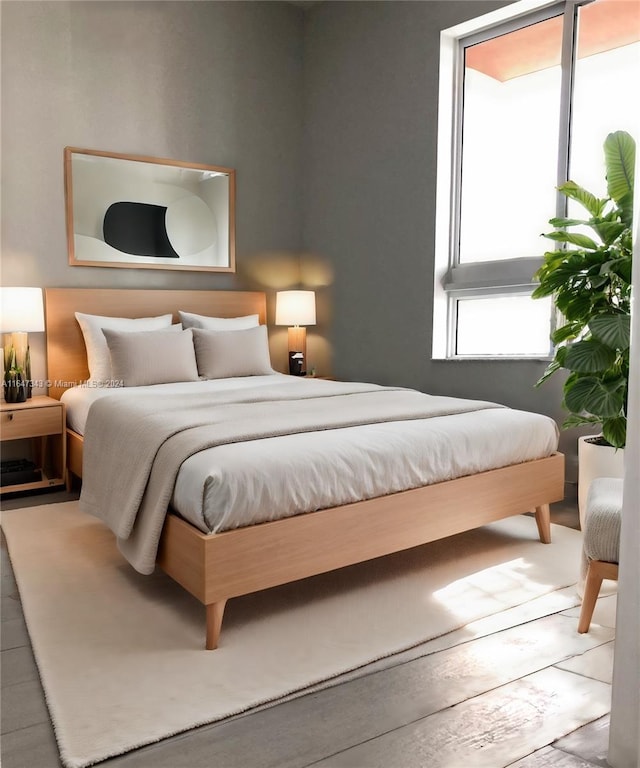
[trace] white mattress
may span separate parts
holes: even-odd
[[[497,407],[493,409],[413,421],[392,422],[284,436],[214,447],[192,456],[183,463],[177,478],[171,505],[179,514],[204,532],[217,532],[357,501],[547,456],[557,449],[558,431],[554,421],[544,415]],[[220,391],[274,383],[273,375],[159,385],[135,388],[142,398],[146,392],[165,390],[184,397],[195,391]],[[131,393],[132,389],[104,389],[76,387],[64,393],[68,425],[82,435],[90,405],[100,397]],[[305,386],[305,380],[274,373],[293,388]]]

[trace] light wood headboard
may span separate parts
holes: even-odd
[[[87,379],[89,374],[83,336],[74,315],[76,311],[96,315],[137,318],[173,313],[175,323],[179,321],[178,309],[208,316],[229,317],[258,314],[261,325],[266,323],[266,295],[261,292],[185,290],[102,289],[63,288],[45,288],[45,306],[47,341],[47,376],[50,382],[49,395],[58,399],[66,389]]]

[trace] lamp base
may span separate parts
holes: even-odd
[[[289,351],[289,374],[292,375],[302,376],[306,375],[306,370],[304,370],[304,366],[305,362],[303,353],[301,352]]]
[[[304,376],[306,373],[306,327],[295,326],[288,329],[289,370],[290,375],[297,375]]]

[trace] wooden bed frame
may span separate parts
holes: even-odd
[[[557,452],[549,457],[365,501],[207,536],[175,514],[167,514],[156,564],[206,606],[206,649],[217,648],[225,604],[228,599],[438,540],[516,514],[534,510],[540,541],[550,543],[549,504],[564,498],[564,456]],[[266,322],[266,296],[259,292],[108,289],[45,289],[49,394],[58,399],[67,388],[88,378],[84,340],[73,313],[77,311],[98,315],[129,317],[152,316],[172,312],[177,322],[177,309],[213,316],[228,317],[258,313],[261,324]],[[68,429],[68,472],[82,477],[82,436]]]

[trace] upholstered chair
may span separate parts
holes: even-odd
[[[586,520],[583,543],[583,568],[586,572],[586,577],[583,601],[578,626],[578,633],[588,633],[596,601],[599,594],[603,579],[618,580],[618,569],[623,483],[623,479],[611,478],[595,478],[589,488],[586,509]]]

